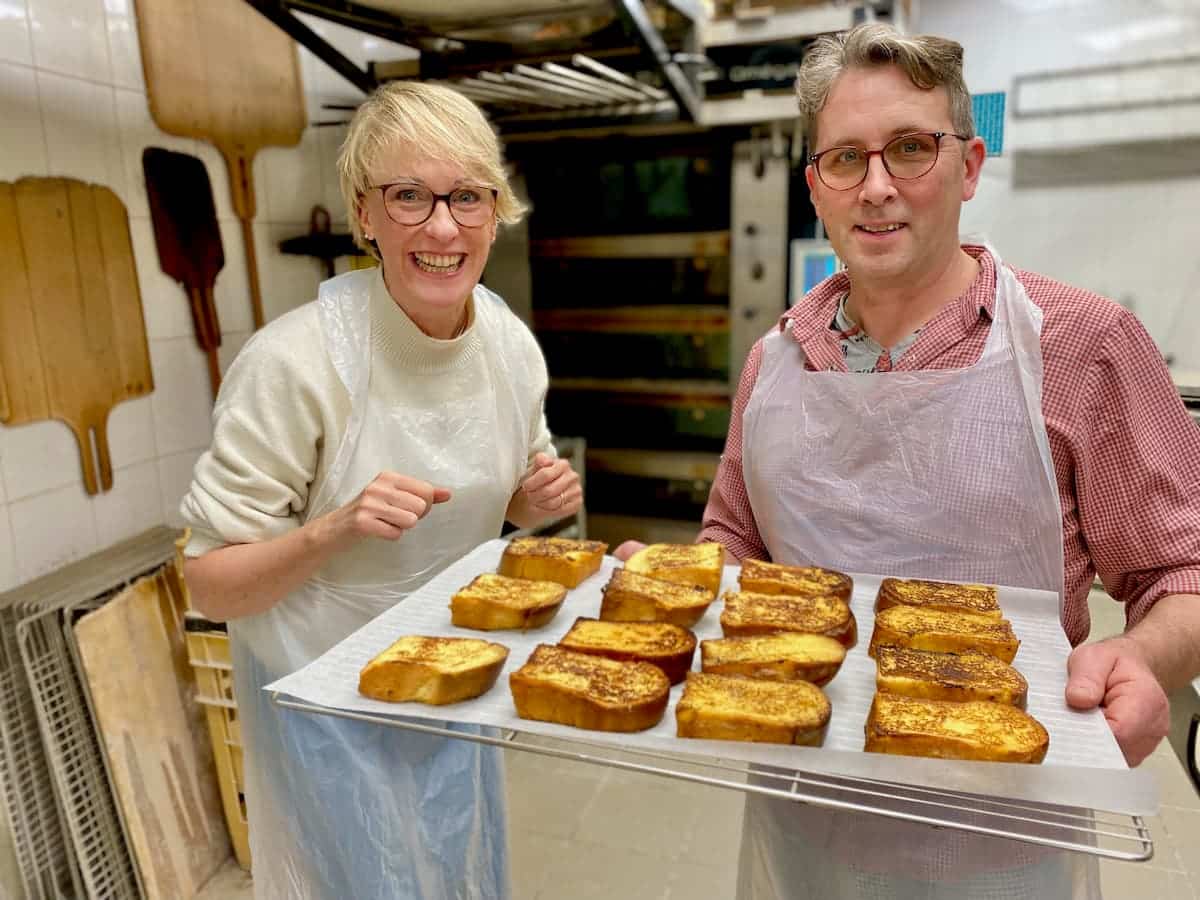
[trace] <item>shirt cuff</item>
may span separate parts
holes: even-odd
[[[739,561],[750,558],[767,560],[767,555],[763,547],[746,540],[724,526],[716,525],[709,525],[701,531],[696,540],[697,543],[708,542],[717,542],[723,545],[728,553]]]
[[[1164,596],[1178,594],[1191,594],[1200,595],[1200,568],[1174,569],[1145,587],[1138,598],[1128,602],[1126,612],[1127,628],[1131,628],[1147,615],[1157,601]]]

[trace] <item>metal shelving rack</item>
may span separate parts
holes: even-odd
[[[471,734],[411,721],[334,709],[288,699],[276,693],[271,698],[279,706],[311,714],[331,716],[532,753],[550,757],[674,779],[835,810],[859,812],[897,820],[957,830],[1120,861],[1143,862],[1153,857],[1153,841],[1143,818],[1074,807],[1043,805],[966,793],[908,786],[872,779],[769,769],[749,769],[746,764],[711,758],[629,749],[617,752],[610,747],[578,739],[550,741],[521,733]]]

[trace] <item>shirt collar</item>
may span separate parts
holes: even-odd
[[[792,337],[802,345],[814,368],[835,368],[834,361],[841,362],[841,354],[829,325],[833,321],[841,297],[850,290],[850,276],[845,270],[830,276],[815,286],[780,318],[778,325],[781,332],[787,328],[790,320]],[[939,318],[954,309],[960,317],[964,329],[969,329],[984,315],[990,322],[994,309],[996,276],[993,258],[982,245],[962,244],[962,249],[979,262],[979,271],[973,282],[959,297],[947,304],[934,318]]]

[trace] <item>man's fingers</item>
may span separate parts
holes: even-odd
[[[1089,709],[1098,706],[1104,698],[1109,676],[1115,664],[1116,654],[1100,643],[1076,648],[1068,658],[1068,681],[1065,694],[1068,705],[1078,709]]]
[[[449,489],[441,487],[435,487],[432,502],[435,504],[446,502],[451,499],[452,494]]]

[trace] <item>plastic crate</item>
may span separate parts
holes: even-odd
[[[187,635],[189,660],[196,677],[197,690],[196,699],[205,709],[224,811],[236,857],[240,866],[249,872],[251,865],[244,788],[243,750],[237,706],[233,688],[233,675],[228,636],[225,632],[188,630]]]

